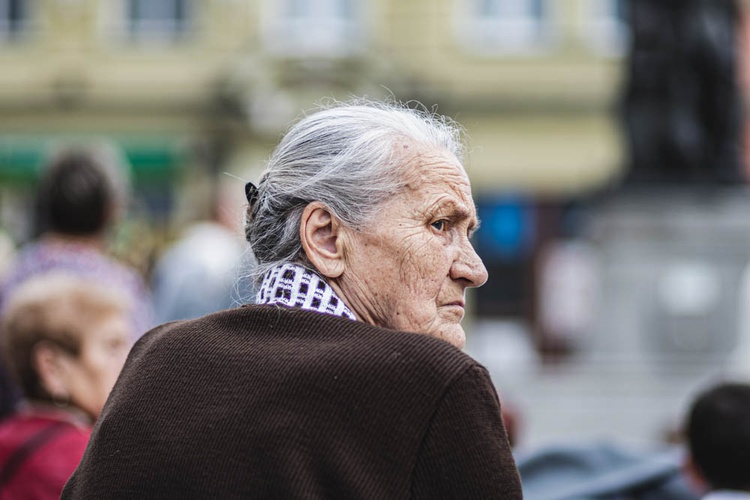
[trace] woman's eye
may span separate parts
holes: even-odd
[[[445,220],[439,220],[432,223],[432,227],[441,232],[446,230],[448,222]]]

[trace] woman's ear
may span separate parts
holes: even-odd
[[[305,254],[312,265],[324,276],[328,278],[336,278],[344,272],[344,257],[342,231],[343,227],[338,218],[321,202],[310,202],[303,211],[300,226],[300,238]]]
[[[66,364],[66,360],[61,349],[50,342],[46,341],[40,341],[34,347],[32,353],[32,361],[38,375],[41,386],[48,394],[54,398],[66,399],[70,394],[67,387]]]

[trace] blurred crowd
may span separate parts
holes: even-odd
[[[234,305],[233,301],[252,300],[235,287],[243,258],[242,237],[236,215],[242,208],[226,206],[237,197],[217,192],[212,212],[205,218],[189,225],[159,258],[149,276],[112,255],[112,232],[124,218],[130,194],[128,168],[111,145],[74,145],[56,152],[44,167],[35,190],[33,239],[19,248],[5,235],[2,241],[2,273],[0,283],[0,320],[2,324],[0,383],[0,490],[2,498],[57,498],[81,458],[92,426],[112,389],[132,345],[154,325],[174,320],[193,318]]]

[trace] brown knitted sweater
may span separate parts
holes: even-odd
[[[341,498],[406,499],[470,498],[521,499],[520,481],[501,420],[498,399],[487,372],[481,365],[446,342],[423,335],[392,331],[324,314],[274,306],[249,306],[188,321],[170,323],[153,329],[136,344],[95,428],[83,459],[66,486],[61,498],[291,498],[300,499]]]

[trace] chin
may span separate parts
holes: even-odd
[[[452,325],[432,335],[443,340],[449,343],[455,347],[461,350],[465,347],[465,333],[463,329],[460,325]]]

